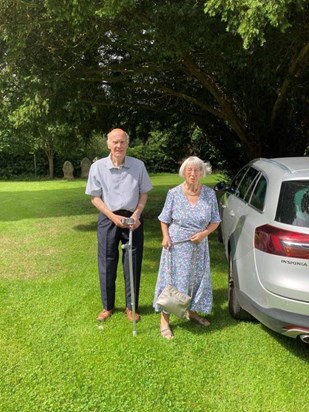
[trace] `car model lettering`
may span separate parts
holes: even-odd
[[[281,263],[293,265],[298,266],[302,266],[307,267],[308,265],[308,264],[304,262],[300,262],[292,261],[281,259]]]

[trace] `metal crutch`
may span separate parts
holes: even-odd
[[[133,261],[132,248],[133,250],[132,241],[132,231],[133,233],[132,227],[134,223],[134,219],[130,218],[123,219],[125,224],[129,225],[129,242],[122,246],[123,249],[127,249],[129,253],[129,270],[130,280],[131,300],[131,304],[133,320],[133,336],[137,336],[136,324],[135,309],[135,291],[134,282],[133,265]]]

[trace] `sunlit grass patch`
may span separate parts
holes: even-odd
[[[137,337],[132,336],[132,324],[128,322],[124,314],[124,285],[121,265],[118,272],[115,314],[104,323],[97,323],[96,317],[101,308],[97,266],[96,211],[84,193],[85,181],[10,182],[0,183],[0,408],[4,412],[132,412],[190,412],[237,412],[275,412],[306,411],[309,399],[307,388],[309,346],[271,332],[257,322],[238,322],[230,317],[227,310],[227,264],[222,245],[217,241],[216,232],[210,236],[211,269],[214,291],[214,304],[208,329],[175,317],[170,318],[175,338],[171,343],[161,338],[159,330],[159,315],[154,312],[152,306],[161,250],[161,232],[157,218],[169,187],[181,181],[178,175],[166,175],[152,176],[154,185],[145,213],[145,244],[141,284],[140,309],[142,320],[137,325]],[[8,206],[7,193],[19,202]]]

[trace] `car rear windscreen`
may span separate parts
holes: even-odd
[[[305,227],[309,227],[309,180],[303,181],[286,181],[282,183],[280,195],[275,220],[279,222],[296,226]]]

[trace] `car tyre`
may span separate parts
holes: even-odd
[[[221,226],[220,224],[217,230],[217,238],[220,243],[223,243],[222,231]]]
[[[228,285],[228,307],[230,315],[235,319],[240,320],[252,320],[255,318],[254,317],[241,307],[239,303],[238,296],[237,287],[236,289],[234,283],[233,262],[231,256],[229,258],[229,262]]]

